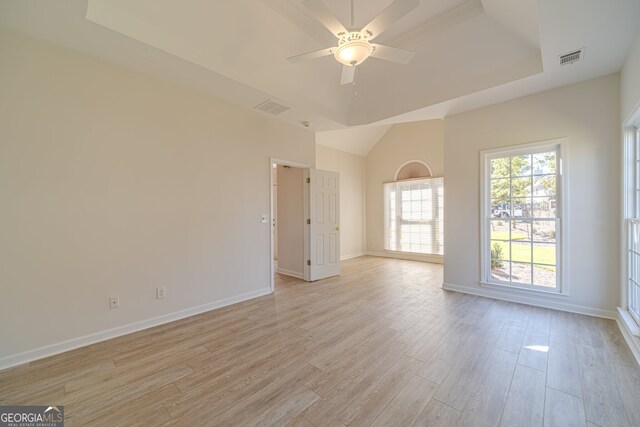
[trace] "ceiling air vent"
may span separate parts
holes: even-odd
[[[578,49],[565,54],[560,56],[560,65],[567,65],[572,64],[577,61],[583,58],[584,49]]]
[[[278,115],[290,109],[290,107],[288,107],[270,99],[266,101],[254,107],[254,108],[274,115]]]

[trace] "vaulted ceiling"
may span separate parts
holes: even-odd
[[[250,108],[270,99],[291,108],[276,117],[294,123],[311,122],[310,129],[316,131],[336,130],[356,125],[382,124],[434,118],[619,71],[640,27],[640,0],[421,0],[418,7],[392,25],[374,41],[415,52],[413,59],[406,66],[371,58],[357,67],[354,84],[340,85],[341,65],[331,56],[294,64],[287,61],[286,57],[335,45],[337,39],[314,18],[302,0],[68,0],[63,2],[34,0],[4,1],[0,2],[0,26],[5,27],[113,62],[183,84]],[[345,26],[361,28],[391,4],[393,0],[354,0],[352,18],[350,0],[324,0],[324,4]],[[559,55],[584,47],[584,59],[569,66],[559,66]]]

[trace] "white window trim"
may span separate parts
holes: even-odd
[[[480,151],[480,245],[481,271],[479,283],[482,287],[494,288],[516,293],[554,297],[570,297],[569,269],[567,264],[569,225],[568,212],[569,200],[568,179],[568,138],[563,138],[484,150]],[[546,149],[551,150],[557,149],[559,154],[559,174],[557,182],[559,196],[556,207],[559,219],[558,262],[557,267],[558,271],[559,285],[556,289],[551,289],[540,286],[510,284],[494,282],[489,279],[491,274],[490,261],[490,251],[487,251],[489,237],[487,232],[488,210],[486,206],[490,201],[490,180],[487,180],[487,174],[490,169],[489,160],[496,155],[508,156],[539,152]]]
[[[410,160],[405,162],[396,170],[396,171],[394,175],[394,181],[398,181],[398,175],[403,168],[407,165],[413,163],[418,163],[424,165],[427,169],[430,175],[422,177],[416,179],[418,179],[439,178],[434,176],[431,167],[425,162],[421,160]]]
[[[621,267],[620,306],[618,310],[621,318],[632,335],[640,336],[640,325],[629,309],[629,290],[630,286],[629,281],[629,229],[630,219],[633,215],[640,216],[640,213],[634,212],[638,203],[638,196],[635,191],[627,185],[630,180],[636,181],[639,177],[633,176],[637,171],[633,164],[636,159],[635,151],[640,137],[640,105],[639,103],[624,123],[623,130],[622,164],[621,183],[622,208],[621,229],[621,242],[622,252],[620,267]]]
[[[403,254],[417,256],[427,260],[431,258],[438,260],[438,259],[443,260],[444,254],[420,252],[406,251],[396,249],[388,249],[388,231],[386,221],[386,216],[388,215],[387,208],[387,202],[385,194],[386,192],[385,186],[388,184],[399,184],[425,180],[442,180],[442,187],[444,191],[444,179],[442,176],[436,177],[428,176],[430,177],[424,177],[398,181],[387,182],[383,183],[383,200],[384,210],[383,214],[384,230],[384,249],[385,253],[394,254]],[[443,233],[441,245],[444,252],[444,231]],[[403,166],[411,162],[407,162],[397,170],[400,171]],[[425,162],[420,162],[426,166],[431,170]],[[397,231],[398,239],[400,233]],[[397,210],[400,206],[395,206]],[[440,220],[444,221],[444,217]]]

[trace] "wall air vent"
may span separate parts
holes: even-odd
[[[575,50],[560,56],[560,65],[567,65],[572,64],[579,60],[583,59],[584,49],[584,48],[576,50]]]
[[[278,115],[290,109],[290,107],[288,107],[270,99],[266,101],[254,107],[254,108],[274,115]]]

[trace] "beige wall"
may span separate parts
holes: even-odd
[[[469,292],[488,294],[511,298],[513,294],[492,293],[485,288],[479,287],[480,272],[479,211],[480,150],[564,137],[568,138],[568,246],[568,266],[571,296],[567,297],[549,298],[527,297],[529,302],[597,314],[612,315],[618,301],[619,289],[620,231],[620,202],[618,189],[620,184],[620,128],[619,75],[617,74],[499,104],[446,118],[444,122],[445,140],[445,281],[448,285]]]
[[[434,177],[443,176],[444,157],[443,142],[443,120],[428,120],[394,125],[368,154],[366,158],[366,235],[368,251],[380,254],[384,253],[384,234],[383,183],[394,180],[395,174],[402,164],[411,160],[420,160],[427,163],[431,169]]]
[[[640,33],[636,38],[635,42],[622,70],[621,75],[621,119],[625,121],[632,112],[634,108],[639,106],[640,100]]]
[[[277,229],[278,259],[277,272],[304,278],[304,236],[303,169],[277,165],[277,215],[278,225]]]
[[[0,198],[2,205],[0,220],[0,365],[62,349],[58,347],[7,359],[18,353],[105,331],[98,339],[126,331],[132,323],[142,328],[169,314],[208,304],[208,308],[270,291],[269,223],[261,223],[261,215],[269,213],[269,157],[284,158],[306,164],[315,164],[314,134],[198,93],[76,53],[10,33],[0,32]],[[155,300],[155,288],[167,285],[167,299]],[[108,297],[120,297],[120,309],[108,310]]]
[[[316,168],[338,172],[340,176],[340,243],[341,258],[346,259],[363,255],[366,249],[364,236],[365,230],[364,201],[365,157],[355,155],[317,144],[316,149]]]

